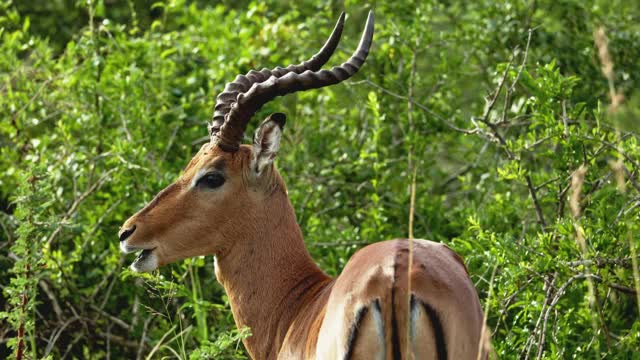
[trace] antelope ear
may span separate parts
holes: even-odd
[[[266,166],[272,164],[280,147],[280,142],[282,137],[282,133],[286,120],[286,116],[282,113],[274,113],[265,119],[259,127],[254,135],[251,167],[258,175],[264,170]]]

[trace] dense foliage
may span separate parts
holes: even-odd
[[[485,308],[494,351],[499,358],[635,358],[640,347],[640,277],[638,273],[640,177],[640,9],[634,1],[609,0],[413,1],[338,2],[294,1],[164,1],[57,0],[48,2],[2,0],[0,4],[0,281],[0,358],[245,358],[240,341],[251,329],[235,329],[224,292],[215,280],[210,256],[176,263],[150,275],[132,274],[125,266],[133,260],[120,254],[116,234],[120,224],[175,178],[206,137],[215,96],[237,73],[300,61],[317,51],[342,9],[348,13],[343,42],[331,63],[340,63],[354,49],[368,9],[375,9],[377,25],[373,52],[360,74],[345,84],[277,99],[260,112],[259,118],[278,109],[290,117],[277,164],[288,185],[289,193],[313,257],[329,274],[337,274],[352,254],[367,243],[409,235],[410,187],[415,171],[415,236],[445,242],[464,257]]]

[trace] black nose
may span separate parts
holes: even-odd
[[[135,224],[134,226],[128,229],[123,230],[120,234],[119,237],[120,241],[124,241],[125,240],[132,234],[133,234],[136,229],[136,228]]]

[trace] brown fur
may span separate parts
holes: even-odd
[[[283,181],[272,165],[257,175],[251,170],[252,148],[244,145],[236,153],[227,153],[208,143],[192,159],[179,179],[158,195],[149,205],[127,220],[122,229],[128,229],[135,225],[137,230],[127,239],[129,246],[153,248],[160,266],[185,258],[204,255],[216,255],[216,276],[228,294],[237,327],[250,326],[253,335],[243,341],[253,359],[340,359],[347,351],[347,342],[357,311],[379,301],[382,322],[376,319],[371,308],[364,312],[351,352],[353,359],[374,359],[375,352],[386,351],[382,358],[394,359],[394,330],[402,358],[435,358],[432,326],[424,313],[419,313],[414,342],[410,344],[414,354],[406,354],[407,330],[410,325],[407,280],[410,275],[413,283],[411,292],[418,298],[433,307],[441,317],[450,359],[476,359],[482,321],[482,313],[476,292],[459,257],[445,246],[422,240],[415,240],[413,268],[408,269],[407,240],[395,240],[373,244],[362,249],[353,256],[338,279],[331,279],[316,266],[307,250]],[[200,170],[222,165],[226,180],[222,188],[212,191],[192,188],[193,179]],[[395,318],[397,329],[391,329]]]

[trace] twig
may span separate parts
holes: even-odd
[[[543,314],[550,303],[549,300],[554,288],[553,284],[557,277],[553,276],[549,284],[548,274],[544,279],[544,284],[546,287],[545,300],[542,306],[541,312],[536,323],[534,328],[526,342],[524,347],[520,355],[520,359],[529,359],[530,352],[532,347],[534,343],[535,337],[540,331],[540,327],[544,318]]]
[[[111,337],[112,339],[111,332],[111,327],[113,326],[112,323],[108,322],[107,324],[106,341],[106,359],[109,360],[110,360],[111,352]]]
[[[495,139],[501,146],[510,160],[516,159],[516,157],[511,151],[506,141],[498,130],[498,127],[508,122],[507,119],[508,107],[511,100],[511,95],[514,91],[515,87],[519,80],[520,76],[526,65],[530,43],[532,35],[532,29],[529,30],[526,47],[522,62],[514,79],[510,86],[506,89],[504,104],[502,111],[502,117],[500,121],[496,123],[490,121],[489,117],[494,107],[501,92],[505,85],[516,55],[517,48],[513,51],[500,81],[489,100],[482,117],[477,119],[491,129],[491,138]],[[476,132],[480,133],[484,133],[472,116],[471,120],[476,127]]]
[[[116,317],[108,313],[94,304],[90,304],[90,308],[102,315],[106,317],[114,323],[116,324],[125,330],[129,332],[133,331],[132,327],[127,323],[123,320]]]
[[[568,120],[566,106],[566,100],[562,100],[562,118],[564,129],[564,137],[567,138],[569,137]]]
[[[520,285],[515,291],[504,299],[501,304],[500,314],[502,319],[502,316],[507,310],[517,296],[519,294],[528,286],[532,283],[535,278],[532,276],[527,279],[527,280],[524,284]],[[499,328],[497,325],[493,330],[493,335],[494,335],[498,332]]]
[[[566,202],[566,195],[571,187],[571,183],[570,182],[563,188],[561,188],[561,184],[558,185],[560,190],[558,194],[558,205],[556,214],[556,218],[558,219],[562,218],[563,215]]]
[[[144,322],[142,335],[140,339],[140,343],[138,349],[136,357],[136,360],[138,360],[142,359],[143,350],[145,349],[145,345],[146,345],[144,341],[145,340],[148,329],[148,327],[151,322],[156,317],[150,316]]]
[[[49,237],[46,242],[46,246],[50,246],[50,245],[61,231],[64,224],[77,210],[81,203],[94,192],[99,189],[108,178],[111,174],[117,170],[116,168],[112,168],[106,172],[94,183],[83,193],[77,198],[73,202],[69,209],[65,213],[59,223],[59,224]]]
[[[40,286],[47,296],[51,301],[54,312],[58,321],[62,323],[63,314],[62,310],[53,292],[50,288],[47,283],[44,279],[41,279],[38,284]]]
[[[634,280],[634,284],[636,292],[636,301],[639,313],[640,311],[640,272],[637,259],[636,250],[636,246],[633,237],[629,229],[627,238],[629,243],[632,262],[632,271]]]
[[[528,31],[527,44],[526,42],[525,50],[522,62],[516,75],[516,76],[509,89],[508,92],[511,93],[515,90],[515,86],[519,80],[520,77],[523,70],[526,66],[526,63],[528,59],[528,54],[532,37],[533,29],[530,28]]]
[[[146,359],[148,360],[153,358],[153,354],[161,347],[166,337],[176,330],[176,325],[173,325],[169,330],[165,332],[165,333],[151,350],[149,354],[147,355]]]
[[[603,283],[609,287],[613,289],[628,294],[633,295],[637,294],[636,293],[635,289],[615,283],[605,283],[603,279],[597,275],[581,273],[575,275],[570,278],[558,289],[549,305],[544,312],[544,328],[546,332],[546,324],[548,320],[549,315],[553,308],[555,307],[570,285],[577,280],[586,279],[594,280]],[[538,359],[541,358],[541,350],[543,350],[545,337],[541,337],[541,340],[538,346],[539,347],[538,354]]]
[[[128,347],[134,349],[138,349],[140,345],[140,343],[118,335],[112,334],[109,335],[111,341],[118,344],[119,345]],[[107,338],[107,334],[102,331],[98,328],[97,330],[96,328],[96,334],[104,338]]]
[[[588,135],[575,135],[580,139],[589,140],[597,142],[601,144],[606,147],[607,147],[616,152],[622,156],[630,163],[636,168],[640,168],[640,164],[636,161],[624,151],[616,146],[616,144],[611,143],[602,139],[593,137]],[[621,137],[620,140],[621,141],[625,139],[624,137]]]
[[[478,164],[483,155],[488,148],[489,142],[485,142],[483,146],[478,153],[474,162],[465,166],[449,176],[443,183],[443,184],[438,186],[439,189],[444,189],[451,183],[469,171],[477,167]]]
[[[52,82],[65,77],[75,72],[80,66],[79,65],[74,67],[68,71],[58,75],[54,77],[49,78],[43,82],[34,94],[22,107],[12,114],[12,119],[11,121],[15,127],[17,117],[35,101],[38,97],[44,88],[48,86]],[[16,130],[19,132],[20,129],[16,127]]]
[[[535,188],[531,180],[530,175],[527,174],[525,177],[531,198],[532,198],[538,219],[538,221],[542,228],[542,233],[546,232],[546,228],[547,226],[542,209],[537,197]]]
[[[113,277],[113,279],[108,286],[107,289],[106,293],[103,296],[103,297],[102,301],[100,305],[100,309],[104,309],[108,300],[113,287],[118,279],[117,277]],[[121,261],[123,258],[124,257],[120,257]]]
[[[0,227],[2,228],[5,235],[7,241],[2,244],[2,246],[0,246],[0,250],[6,246],[13,243],[13,239],[12,235],[7,226],[1,218],[0,221]],[[0,213],[0,214],[5,215],[1,213]],[[9,215],[6,216],[9,217]]]
[[[543,352],[546,339],[546,334],[548,321],[548,317],[549,311],[544,312],[544,319],[542,323],[542,329],[540,333],[540,337],[538,343],[537,354],[536,358],[537,360],[541,359]],[[553,288],[553,284],[555,281],[557,276],[557,272],[552,275],[552,283],[549,287],[550,289]],[[545,302],[551,301],[550,294],[553,292],[550,290],[547,295]]]
[[[169,154],[170,151],[177,136],[178,132],[181,128],[183,124],[177,124],[172,130],[169,140],[161,157],[161,162],[165,162],[166,159]]]
[[[628,214],[640,205],[640,197],[635,197],[637,198],[632,199],[629,201],[621,208],[613,222],[613,224],[616,224],[623,215],[627,215]]]
[[[78,333],[74,339],[70,342],[65,351],[65,352],[61,358],[61,360],[64,360],[70,352],[77,342],[85,336],[86,335],[82,333]]]
[[[551,179],[544,182],[536,186],[535,187],[536,192],[541,189],[550,184],[551,183],[555,182],[561,179],[561,177],[558,177]]]
[[[55,344],[57,341],[59,337],[65,329],[65,328],[75,321],[81,320],[79,316],[74,316],[55,329],[54,330],[51,335],[47,345],[45,349],[44,356],[45,357],[50,354],[53,349]]]
[[[631,267],[632,257],[627,257],[625,258],[618,258],[614,259],[604,258],[599,258],[580,260],[576,261],[566,262],[565,265],[570,267],[585,266],[589,266],[594,265],[599,268],[602,268],[609,265],[619,266],[626,267]]]
[[[634,169],[633,172],[631,172],[625,167],[623,167],[623,171],[624,170],[627,177],[627,178],[637,192],[640,192],[640,184],[637,183],[636,178],[638,169]]]
[[[637,292],[636,289],[613,282],[608,283],[603,280],[600,276],[593,274],[590,275],[590,277],[599,282],[614,290],[616,290],[623,293],[636,296]]]
[[[487,121],[490,114],[505,83],[515,56],[515,52],[513,51],[510,59],[504,72],[497,88],[494,92],[488,103],[484,113],[480,121],[488,125],[492,122]]]
[[[120,114],[120,118],[122,123],[122,127],[125,133],[127,141],[130,142],[134,141],[133,140],[133,138],[127,126],[127,121],[121,108],[118,108],[119,114]]]
[[[350,83],[356,85],[361,83],[365,83],[378,89],[389,95],[401,100],[409,101],[419,108],[443,123],[444,125],[453,130],[467,134],[473,134],[477,133],[477,129],[463,129],[456,126],[428,108],[428,107],[418,102],[413,99],[410,99],[406,96],[401,95],[391,91],[367,79],[364,80]]]
[[[530,144],[526,145],[525,144],[524,150],[530,150],[539,145],[555,137],[554,135],[551,135],[544,137]]]

